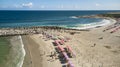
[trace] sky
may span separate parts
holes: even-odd
[[[0,0],[0,10],[120,10],[120,0]]]

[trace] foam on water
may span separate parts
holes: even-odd
[[[79,17],[74,16],[70,16],[70,18],[77,19]]]
[[[22,39],[22,37],[21,36],[17,37],[20,39],[21,47],[22,56],[21,57],[18,64],[17,63],[17,67],[22,67],[24,59],[26,53],[25,52],[24,45]]]
[[[9,52],[7,61],[4,63],[6,64],[5,67],[22,67],[25,55],[26,54],[25,51],[24,47],[21,36],[13,36],[13,38],[12,36],[10,40],[11,44],[11,48]]]
[[[70,27],[73,29],[89,29],[94,28],[100,26],[104,26],[109,24],[110,22],[111,24],[111,20],[103,19],[102,21],[98,22],[96,22],[88,24],[80,24],[75,26],[77,27]]]

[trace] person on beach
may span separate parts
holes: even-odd
[[[54,54],[53,54],[55,58],[56,60],[57,58],[57,53],[55,51]]]
[[[52,51],[50,57],[52,57],[53,60],[54,56],[53,58],[53,53]]]
[[[96,43],[94,43],[94,48],[96,45]]]
[[[55,59],[53,58],[57,59],[57,54],[54,50],[54,54],[52,51],[51,54],[52,59]]]
[[[96,43],[94,43],[93,46],[90,47],[95,47],[96,45]]]

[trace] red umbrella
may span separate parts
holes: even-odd
[[[75,56],[77,55],[73,52],[73,51],[71,47],[67,45],[68,50]]]
[[[60,44],[64,44],[64,40],[60,40],[60,42],[59,40]]]
[[[58,40],[55,40],[55,42],[58,46],[59,44]]]
[[[62,46],[58,45],[58,48],[61,50],[59,51],[64,51],[64,48]]]
[[[113,33],[119,30],[120,28],[120,27],[118,27],[112,31],[110,32]]]

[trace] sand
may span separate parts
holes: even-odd
[[[64,32],[53,31],[55,32],[50,31],[50,32],[61,35],[65,37],[69,37],[71,39],[70,41],[65,43],[64,48],[67,45],[71,46],[73,50],[76,54],[76,57],[70,59],[75,66],[76,67],[120,67],[120,30],[114,33],[110,33],[113,29],[103,32],[109,25],[106,26],[98,28],[91,29],[90,31],[76,31],[79,33],[76,33],[73,35],[70,34],[71,31],[66,32],[62,31]],[[56,51],[55,48],[56,47],[52,44],[53,40],[47,40],[47,42],[45,37],[44,37],[40,34],[37,34],[33,35],[23,36],[23,41],[25,46],[26,54],[23,67],[62,67],[63,65],[59,59],[53,59],[50,57],[51,53],[52,52]]]
[[[25,60],[23,66],[24,67],[42,67],[42,59],[40,55],[39,45],[35,42],[28,36],[23,36],[22,39],[23,37],[23,41],[25,45],[25,47],[24,45],[26,53]]]

